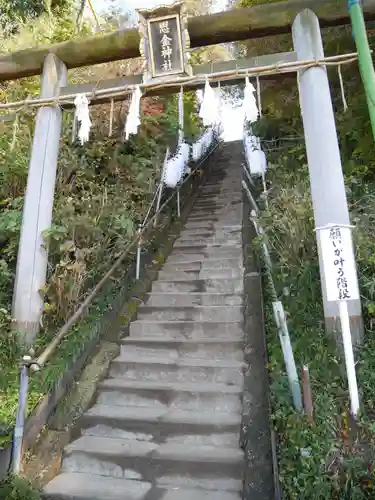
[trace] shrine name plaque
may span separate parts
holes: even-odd
[[[184,73],[184,58],[182,44],[180,19],[179,15],[170,15],[148,20],[148,35],[150,47],[150,57],[152,77],[154,78],[164,76]]]

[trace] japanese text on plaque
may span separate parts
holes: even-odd
[[[330,301],[342,301],[358,299],[359,295],[354,254],[351,237],[351,230],[347,227],[334,226],[320,230],[320,236],[327,293],[327,299]]]

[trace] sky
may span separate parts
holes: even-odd
[[[165,5],[173,3],[176,0],[165,0],[161,2],[160,0],[91,0],[95,10],[99,12],[104,10],[108,8],[112,5],[127,10],[134,10],[137,8],[151,8],[158,5]],[[214,11],[220,11],[225,9],[228,0],[214,0]]]
[[[226,102],[222,102],[223,131],[223,139],[226,141],[238,140],[242,138],[243,128],[242,116],[240,108],[233,107],[232,103]],[[169,4],[174,2],[175,0],[101,0],[91,0],[93,6],[96,12],[99,14],[112,7],[123,9],[126,11],[134,12],[136,8],[152,8],[156,6]],[[221,11],[226,9],[227,0],[214,0],[213,11]]]

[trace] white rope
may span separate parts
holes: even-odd
[[[312,67],[323,66],[333,66],[351,63],[358,59],[357,53],[350,53],[336,56],[331,56],[318,60],[307,60],[273,64],[259,67],[250,67],[246,69],[239,69],[219,72],[210,74],[209,77],[211,81],[238,79],[241,75],[245,76],[248,75],[261,77],[265,75],[270,75],[288,73]],[[4,110],[14,108],[37,107],[42,107],[48,105],[65,105],[73,103],[77,93],[69,94],[51,98],[39,98],[31,99],[29,98],[19,101],[7,103],[0,103],[0,110]],[[151,90],[155,92],[162,89],[184,85],[198,85],[202,83],[206,80],[207,76],[196,75],[192,77],[179,77],[172,81],[158,84],[154,83],[142,84],[141,87],[145,93]],[[94,97],[91,91],[84,94],[93,102],[94,98],[109,99],[112,97],[119,97],[130,94],[134,89],[134,85],[129,84],[116,87],[96,90]]]

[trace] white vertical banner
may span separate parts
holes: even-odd
[[[350,328],[350,322],[347,304],[348,300],[355,300],[359,299],[359,291],[355,259],[352,240],[351,227],[331,224],[325,227],[317,228],[321,246],[322,255],[327,296],[327,300],[339,303],[340,318],[349,391],[351,403],[351,412],[355,417],[359,410],[359,397],[351,335]]]

